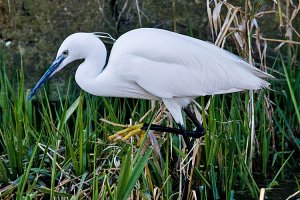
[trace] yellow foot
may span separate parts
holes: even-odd
[[[119,131],[115,134],[108,137],[108,140],[111,141],[115,141],[121,139],[123,142],[130,138],[130,137],[139,134],[137,133],[141,133],[141,139],[138,144],[139,146],[142,140],[143,142],[143,140],[145,136],[145,131],[141,129],[143,126],[142,122],[141,124],[134,125],[127,128],[123,130]]]

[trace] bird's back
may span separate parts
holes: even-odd
[[[143,28],[128,32],[120,37],[114,45],[109,62],[109,64],[128,72],[130,77],[141,87],[150,93],[161,98],[186,97],[193,97],[205,95],[234,92],[249,89],[258,89],[268,87],[269,83],[260,78],[272,77],[268,74],[257,69],[236,56],[212,44],[190,37],[160,29],[147,28]]]

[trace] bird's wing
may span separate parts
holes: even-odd
[[[258,77],[257,74],[265,75],[263,73],[248,66],[250,65],[243,61],[237,60],[238,61],[231,60],[216,53],[203,49],[194,49],[198,52],[191,52],[183,51],[172,59],[166,61],[162,60],[156,60],[144,58],[140,58],[140,63],[137,67],[140,71],[139,75],[137,75],[136,82],[144,89],[153,94],[162,98],[185,97],[194,97],[215,94],[235,92],[244,90],[257,89],[269,86],[269,83]]]
[[[134,81],[141,87],[150,93],[161,98],[187,97],[191,97],[234,92],[249,89],[258,89],[269,86],[269,83],[260,78],[269,75],[253,67],[236,56],[209,43],[189,37],[166,31],[154,29],[145,29],[137,34],[127,34],[116,42],[123,43],[122,48],[118,48],[118,44],[116,44],[115,53],[114,57],[118,54],[122,56],[123,63],[126,62],[125,70],[129,71],[132,77],[132,81]],[[126,41],[127,45],[123,45]]]
[[[150,93],[161,98],[190,97],[203,96],[213,94],[226,93],[239,91],[247,89],[260,89],[259,85],[253,86],[253,78],[257,83],[261,79],[254,77],[247,77],[248,74],[242,71],[238,74],[234,73],[231,69],[225,69],[221,67],[215,67],[211,68],[203,66],[199,67],[186,67],[186,65],[165,63],[157,62],[149,60],[146,60],[141,63],[140,69],[142,73],[138,75],[135,81],[140,86]],[[237,80],[241,77],[242,81]]]

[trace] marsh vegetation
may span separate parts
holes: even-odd
[[[68,79],[66,88],[63,92],[57,87],[57,101],[50,101],[46,88],[41,90],[37,98],[32,101],[26,101],[25,73],[24,56],[21,51],[16,72],[7,71],[11,66],[9,51],[2,44],[0,54],[0,193],[1,199],[162,199],[175,199],[180,198],[189,164],[193,166],[190,176],[190,199],[239,199],[243,198],[256,199],[276,199],[299,198],[300,184],[299,158],[300,146],[300,97],[299,26],[294,26],[299,20],[298,14],[300,7],[299,2],[277,0],[272,2],[246,0],[240,7],[218,0],[206,2],[207,22],[210,41],[240,56],[257,67],[273,75],[276,79],[269,80],[271,84],[271,89],[251,92],[246,92],[197,98],[190,107],[201,121],[206,130],[205,136],[195,141],[191,159],[187,160],[187,152],[183,140],[176,135],[165,133],[148,132],[149,137],[139,145],[139,138],[132,138],[126,142],[111,143],[107,140],[108,136],[123,128],[123,125],[141,121],[175,126],[173,120],[160,102],[153,103],[143,100],[97,97],[85,93],[74,86],[72,79]],[[172,30],[177,31],[179,26],[176,22],[176,1],[172,1],[174,6]],[[143,11],[141,7],[136,6],[137,19],[143,20]],[[268,30],[262,24],[276,23],[276,30]],[[197,31],[187,28],[185,34],[195,37]],[[191,122],[186,120],[186,126],[192,129]]]

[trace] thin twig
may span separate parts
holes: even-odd
[[[259,39],[267,41],[278,42],[286,43],[291,44],[300,45],[300,42],[295,41],[291,40],[274,39],[262,37],[263,36],[259,36]],[[258,36],[255,34],[253,34],[253,37],[255,38]]]
[[[286,200],[288,200],[298,195],[299,193],[300,195],[300,190],[295,193],[289,196]]]
[[[112,122],[103,118],[101,118],[100,121],[101,121],[108,124],[115,126],[126,128],[129,126],[127,125],[125,125]]]

